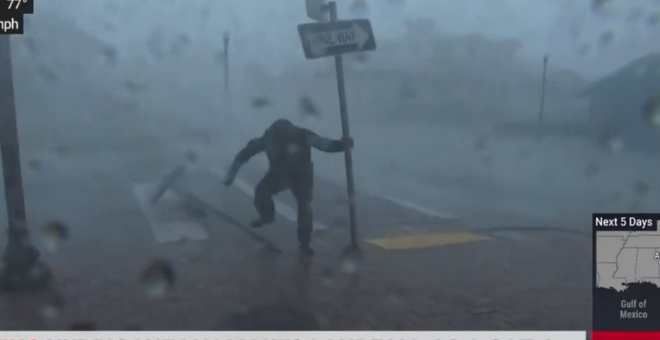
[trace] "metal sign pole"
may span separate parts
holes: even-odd
[[[31,244],[27,223],[21,172],[21,168],[14,93],[10,41],[10,36],[0,36],[0,143],[8,224],[7,232],[8,238],[7,245],[3,257],[3,266],[0,275],[0,283],[2,290],[6,291],[47,288],[52,278],[50,270],[46,265],[40,262],[40,252]]]
[[[357,241],[357,225],[353,168],[352,153],[352,149],[347,149],[345,153],[345,162],[347,185],[349,209],[350,237],[350,247],[358,249],[359,245]],[[335,63],[340,109],[340,113],[342,128],[342,133],[343,137],[350,137],[350,131],[348,117],[343,67],[343,60],[342,55],[335,55]],[[338,20],[336,2],[332,1],[327,4],[331,22],[335,22]]]

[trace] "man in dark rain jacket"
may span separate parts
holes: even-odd
[[[258,213],[259,217],[251,223],[251,227],[258,228],[273,222],[275,218],[275,208],[273,196],[287,189],[291,190],[296,201],[298,210],[297,223],[297,235],[301,251],[311,255],[313,251],[310,246],[313,223],[312,203],[314,174],[311,153],[311,148],[330,153],[338,153],[353,148],[353,141],[350,137],[337,140],[324,138],[309,130],[297,126],[285,119],[278,119],[267,128],[262,136],[251,140],[236,156],[223,182],[227,186],[232,184],[240,168],[258,153],[265,152],[269,161],[268,171],[256,186],[254,196],[254,204]]]

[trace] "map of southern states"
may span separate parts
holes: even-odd
[[[598,287],[613,288],[620,291],[625,289],[624,283],[641,282],[650,282],[660,286],[660,232],[597,232],[596,239],[596,281]]]

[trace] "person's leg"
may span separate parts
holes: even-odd
[[[275,218],[275,207],[273,199],[273,196],[285,189],[286,185],[285,181],[281,178],[269,172],[262,178],[255,188],[254,199],[254,205],[258,213],[259,217],[251,223],[251,227],[257,228],[274,222]]]
[[[311,203],[312,205],[313,193],[313,164],[310,163],[295,176],[292,187],[292,191],[296,201],[298,210],[297,223],[297,235],[301,250],[310,253],[314,253],[310,247],[311,240],[313,229],[313,213]]]

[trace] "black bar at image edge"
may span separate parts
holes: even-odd
[[[15,34],[19,35],[24,33],[24,18],[22,14],[7,15],[6,13],[0,13],[0,35],[15,35]]]
[[[34,14],[34,0],[4,0],[4,4],[0,4],[0,15],[10,15],[14,16],[18,14]]]
[[[598,232],[617,231],[657,231],[660,220],[660,213],[594,213],[592,216],[592,224],[593,230]]]

